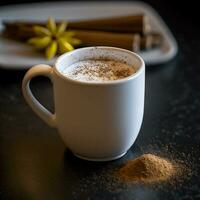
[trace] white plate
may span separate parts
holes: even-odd
[[[47,20],[48,16],[52,16],[58,19],[66,19],[70,20],[75,19],[85,19],[103,17],[118,16],[135,14],[140,13],[145,13],[149,17],[150,25],[152,26],[152,30],[160,32],[164,37],[164,41],[161,47],[156,49],[139,53],[145,61],[147,65],[150,65],[163,63],[171,59],[176,55],[177,51],[177,44],[172,34],[166,25],[161,18],[152,7],[144,3],[138,2],[52,2],[50,3],[40,3],[17,5],[8,6],[0,7],[0,31],[2,28],[2,20]],[[2,38],[0,36],[0,65],[2,68],[13,69],[22,69],[29,68],[33,65],[41,63],[45,63],[52,64],[55,60],[48,61],[42,56],[27,45]]]

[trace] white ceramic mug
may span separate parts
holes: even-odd
[[[139,132],[142,123],[144,106],[145,76],[145,65],[143,60],[137,55],[130,51],[122,49],[110,47],[89,47],[75,50],[60,56],[55,63],[54,67],[42,64],[32,67],[26,74],[23,80],[22,88],[24,97],[29,105],[38,116],[46,122],[49,126],[57,128],[62,139],[67,147],[78,157],[89,160],[102,161],[117,159],[125,154],[134,142]],[[76,62],[89,59],[101,59],[103,58],[126,62],[127,64],[135,66],[136,72],[130,76],[123,79],[103,82],[84,82],[77,80],[70,79],[62,74],[62,70]],[[55,109],[55,114],[50,112],[39,103],[33,95],[29,86],[31,79],[37,76],[46,76],[51,79],[53,86]]]

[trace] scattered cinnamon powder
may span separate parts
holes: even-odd
[[[117,173],[117,176],[121,179],[127,182],[144,183],[153,183],[161,181],[166,181],[176,173],[176,168],[177,167],[168,160],[161,157],[156,156],[152,154],[145,154],[133,160],[129,160],[124,166],[122,166]]]
[[[199,176],[198,175],[199,163],[193,158],[196,158],[196,153],[200,153],[196,149],[192,149],[189,154],[184,152],[177,151],[177,144],[170,143],[166,144],[162,144],[160,140],[152,140],[155,141],[144,147],[139,147],[139,149],[135,149],[135,151],[139,151],[144,153],[143,155],[135,159],[132,158],[136,155],[130,151],[122,158],[118,160],[113,162],[99,163],[92,163],[88,164],[83,173],[84,177],[79,180],[80,187],[78,187],[74,190],[73,195],[74,199],[82,199],[83,193],[86,195],[91,194],[91,190],[97,193],[102,190],[107,190],[110,194],[119,195],[125,199],[126,199],[126,195],[134,197],[137,196],[138,185],[142,185],[142,187],[154,189],[152,190],[157,191],[164,191],[176,199],[177,195],[181,188],[187,188],[188,191],[193,190],[194,186],[194,182],[191,180],[198,180]],[[154,168],[151,164],[147,164],[150,158],[151,161],[153,157],[157,164],[153,163]],[[133,166],[136,166],[136,163],[143,163],[141,167],[133,168]],[[162,167],[157,167],[161,165],[168,166],[166,169],[164,166],[165,172],[161,171]],[[138,169],[134,176],[134,169]],[[164,161],[165,164],[157,161]],[[137,161],[144,160],[141,162]]]

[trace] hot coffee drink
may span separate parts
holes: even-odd
[[[22,83],[23,94],[26,100],[35,113],[51,127],[57,128],[62,140],[68,149],[79,158],[96,161],[105,161],[117,159],[126,154],[135,141],[140,130],[142,123],[144,107],[145,75],[145,65],[143,60],[136,54],[127,50],[111,47],[95,47],[80,48],[68,53],[61,55],[55,62],[54,67],[42,64],[34,66],[26,73]],[[53,87],[53,93],[55,109],[54,113],[52,113],[42,105],[34,96],[31,91],[30,83],[33,78],[39,76],[46,76],[52,81]]]
[[[62,72],[64,75],[72,79],[88,82],[100,82],[117,80],[125,78],[135,73],[135,70],[133,66],[131,66],[119,61],[109,60],[87,60],[83,61],[80,61],[71,65],[71,66],[65,68]]]

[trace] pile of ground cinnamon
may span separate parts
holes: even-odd
[[[165,181],[172,177],[176,172],[176,166],[173,164],[168,160],[158,156],[151,154],[145,154],[133,160],[129,160],[125,165],[121,167],[117,173],[117,176],[121,179],[128,182],[143,183],[153,183],[161,181]]]

